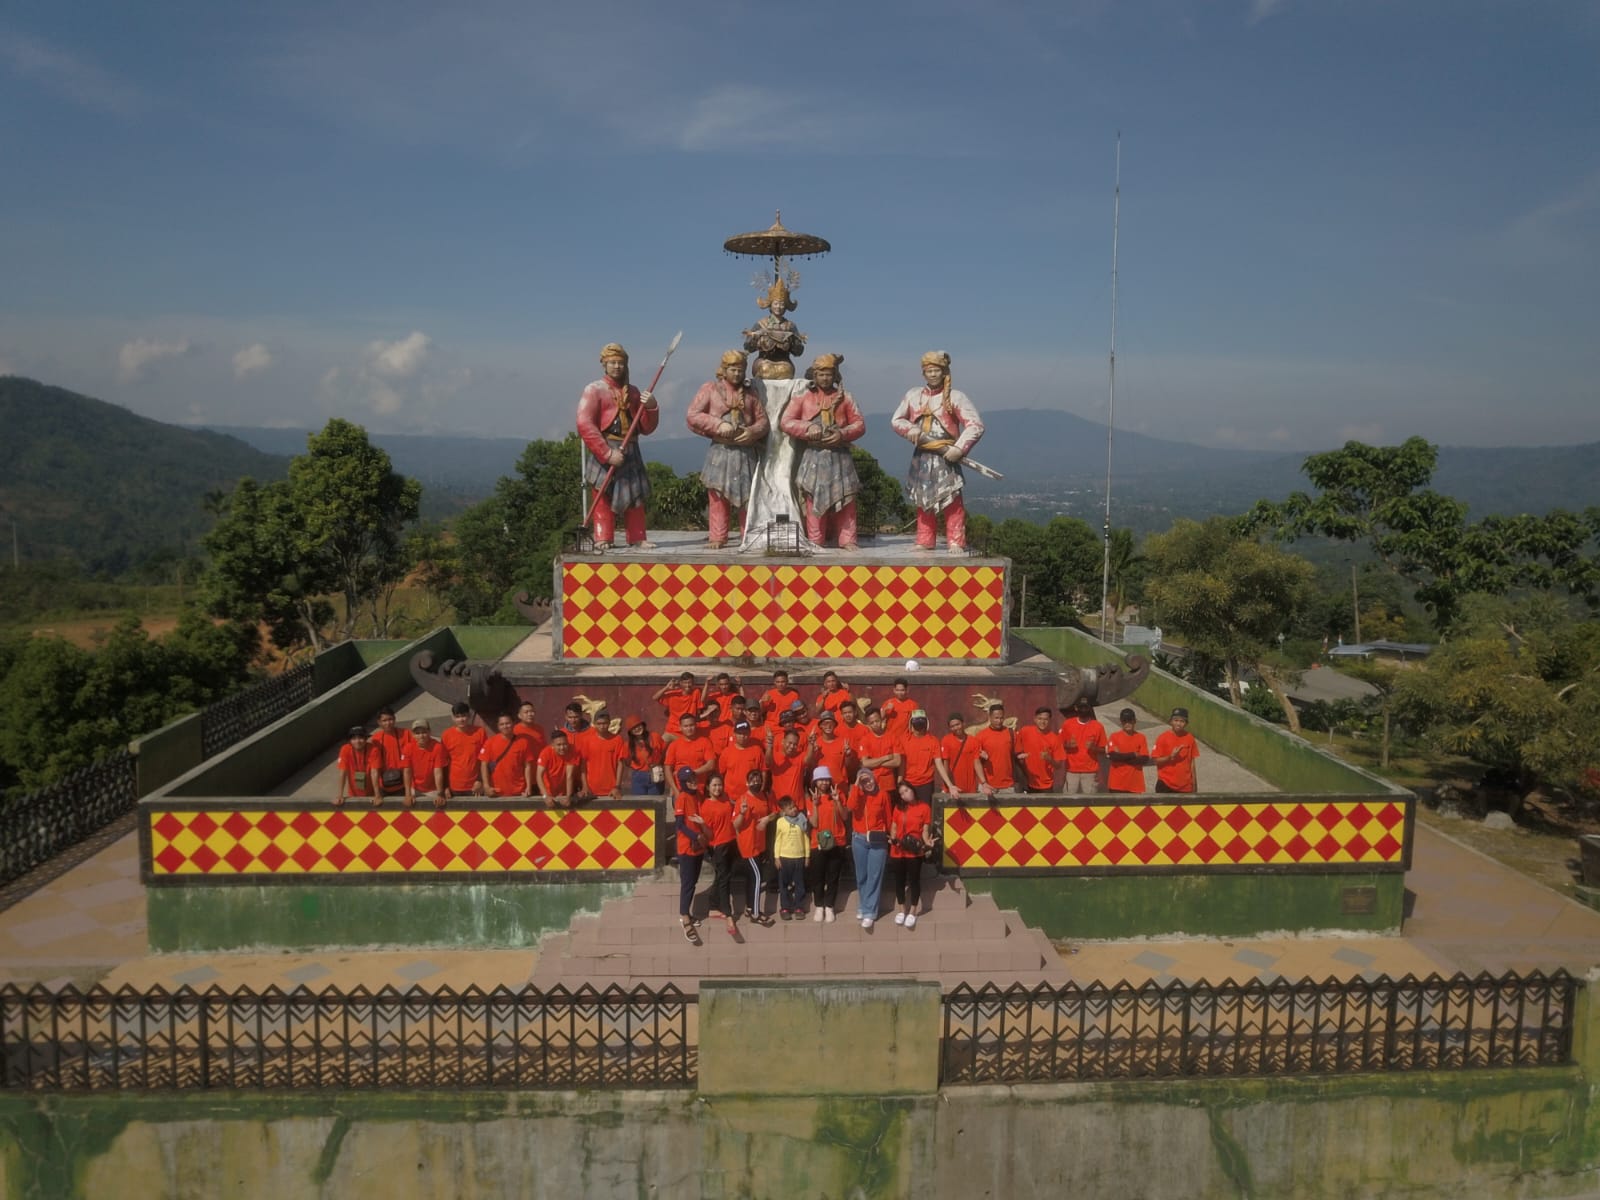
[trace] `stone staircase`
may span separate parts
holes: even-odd
[[[937,981],[946,989],[959,983],[1037,986],[1065,984],[1069,974],[1045,934],[1024,924],[1014,911],[1000,911],[990,895],[968,893],[958,878],[939,876],[924,880],[923,911],[914,930],[894,925],[892,912],[865,932],[853,916],[853,891],[841,900],[840,917],[833,923],[776,920],[770,928],[740,920],[738,941],[728,934],[723,922],[704,920],[709,901],[703,886],[693,903],[703,945],[694,946],[684,938],[677,916],[678,885],[675,876],[641,882],[629,897],[605,901],[600,913],[577,915],[566,931],[545,937],[530,981],[537,986],[660,986],[670,983],[690,992],[705,978],[917,978]]]

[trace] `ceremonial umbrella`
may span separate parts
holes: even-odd
[[[782,275],[782,260],[798,257],[807,257],[824,254],[831,250],[830,242],[818,236],[790,231],[782,225],[779,211],[772,226],[766,230],[740,234],[725,240],[724,251],[737,255],[773,258],[775,279]]]

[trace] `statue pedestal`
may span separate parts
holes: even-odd
[[[780,421],[796,388],[805,382],[799,379],[765,380],[759,379],[751,381],[762,401],[769,423],[769,432],[752,488],[740,550],[765,553],[770,545],[766,529],[781,518],[793,524],[799,552],[809,553],[816,549],[806,538],[803,517],[794,489],[794,477],[798,459],[798,449],[794,440],[781,430]]]

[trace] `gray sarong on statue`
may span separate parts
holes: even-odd
[[[815,511],[819,514],[832,512],[850,502],[860,491],[859,479],[849,448],[825,448],[807,444],[802,451],[796,475],[796,486],[801,493],[811,497]],[[820,422],[813,420],[813,426],[820,430]]]
[[[618,466],[607,491],[607,498],[614,512],[621,513],[644,503],[650,493],[650,488],[644,462],[637,438],[626,449],[623,462]],[[610,467],[586,453],[584,481],[592,488],[598,487]]]
[[[709,489],[725,496],[734,508],[743,508],[751,496],[751,482],[757,469],[759,450],[756,445],[732,446],[714,442],[708,449],[701,475],[703,484]]]
[[[964,475],[959,465],[950,463],[943,457],[944,449],[934,450],[915,449],[904,486],[904,493],[908,501],[918,508],[926,511],[939,512],[964,489]],[[927,440],[953,443],[955,438],[936,414],[932,420],[926,434]]]

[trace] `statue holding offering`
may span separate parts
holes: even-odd
[[[779,278],[774,281],[765,295],[757,300],[758,306],[767,310],[767,315],[760,318],[752,328],[743,331],[745,351],[758,355],[752,373],[759,379],[792,379],[795,373],[792,358],[803,353],[807,338],[785,314],[798,307],[783,279]]]
[[[744,508],[750,499],[761,448],[768,434],[768,417],[760,399],[745,377],[746,356],[738,350],[729,350],[722,355],[717,376],[699,388],[687,412],[688,429],[711,440],[701,474],[708,491],[708,521],[710,546],[715,550],[727,545],[731,516]]]
[[[821,547],[829,536],[836,536],[838,549],[857,549],[857,495],[861,488],[849,445],[865,434],[865,422],[851,395],[840,386],[838,371],[843,355],[822,354],[813,361],[811,386],[796,392],[784,412],[780,428],[802,445],[795,483],[804,500],[804,515],[807,539]]]
[[[952,388],[950,370],[951,356],[945,351],[930,351],[921,357],[924,385],[908,390],[890,422],[895,432],[913,443],[914,451],[905,485],[905,496],[917,509],[916,543],[920,550],[931,550],[936,546],[938,515],[943,512],[948,551],[952,554],[965,554],[966,530],[961,463],[985,431],[978,412],[966,394]]]

